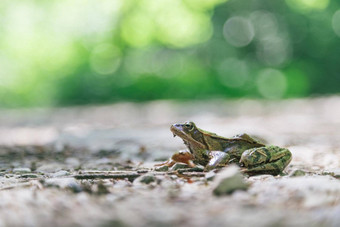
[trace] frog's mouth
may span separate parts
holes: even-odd
[[[189,135],[185,133],[180,129],[173,125],[170,128],[171,132],[172,132],[174,137],[177,136],[179,136],[182,140],[183,138],[184,143],[194,144],[194,145],[203,149],[207,148],[206,147],[205,145],[199,142],[194,139]]]

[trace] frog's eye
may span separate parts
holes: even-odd
[[[194,129],[194,125],[190,122],[188,122],[184,124],[185,128],[189,130],[190,131],[192,131]]]

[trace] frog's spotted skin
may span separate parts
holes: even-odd
[[[243,152],[239,162],[242,165],[246,168],[242,171],[250,175],[261,174],[266,174],[278,175],[290,162],[292,158],[291,152],[285,148],[281,148],[277,146],[266,146],[257,148],[249,149]]]
[[[170,129],[174,135],[182,138],[191,155],[180,152],[173,155],[170,160],[160,165],[172,165],[176,162],[183,162],[193,166],[193,163],[204,165],[206,171],[219,167],[227,165],[231,163],[237,163],[245,169],[241,170],[249,175],[264,174],[269,174],[276,175],[282,172],[286,166],[290,163],[292,157],[291,153],[288,149],[275,146],[267,146],[257,141],[246,134],[239,135],[232,138],[225,138],[209,132],[200,129],[192,122],[184,122],[186,123],[172,125]]]

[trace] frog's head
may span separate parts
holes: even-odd
[[[204,141],[202,132],[197,128],[194,122],[187,121],[187,122],[180,124],[173,124],[170,128],[170,129],[174,136],[178,136],[183,139],[184,143],[198,148],[207,149],[205,144]]]

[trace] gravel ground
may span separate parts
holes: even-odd
[[[203,226],[340,226],[340,220],[340,117],[340,96],[319,98],[265,102],[253,100],[190,102],[180,102],[160,101],[140,104],[130,103],[119,103],[115,105],[41,109],[0,110],[0,226]],[[215,196],[214,191],[223,176],[222,172],[230,171],[235,167],[227,167],[224,171],[206,173],[189,170],[161,172],[153,172],[153,165],[170,157],[173,152],[184,148],[183,142],[178,138],[173,138],[169,128],[171,124],[191,119],[200,128],[228,137],[245,132],[271,144],[289,148],[293,155],[293,160],[282,176],[263,175],[248,177],[239,175],[238,169],[233,177],[238,177],[246,186],[246,190],[235,190],[227,195]]]

